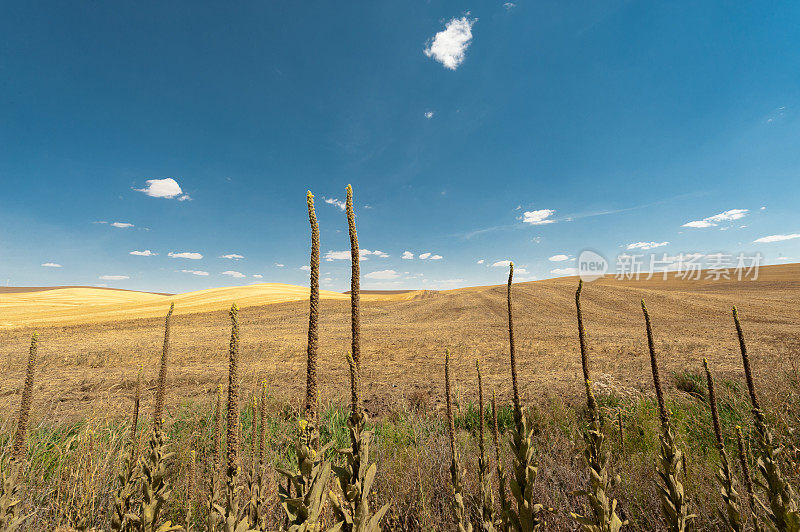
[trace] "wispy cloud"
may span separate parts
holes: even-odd
[[[503,5],[504,8],[508,11],[512,9],[516,6],[516,4],[511,2],[505,2]]]
[[[148,257],[157,255],[157,253],[152,252],[148,249],[147,249],[143,251],[139,251],[135,250],[128,253],[131,255],[140,256],[144,256]]]
[[[532,225],[540,225],[553,223],[556,221],[550,218],[555,212],[555,210],[547,209],[540,209],[542,210],[529,211],[523,212],[523,222]]]
[[[325,203],[333,205],[341,209],[341,210],[345,210],[346,208],[346,203],[336,198],[327,198],[323,196],[324,197],[322,197]]]
[[[351,251],[347,250],[339,251],[335,251],[329,250],[324,257],[325,261],[330,262],[337,260],[351,260]],[[363,249],[359,249],[359,255],[360,261],[368,260],[367,257],[371,255],[376,257],[383,258],[389,257],[388,253],[378,250],[371,250],[361,248]]]
[[[628,244],[626,248],[628,250],[637,249],[648,250],[668,245],[669,243],[668,241],[660,242],[650,241],[652,242],[637,242]]]
[[[53,268],[62,268],[62,265],[57,263],[51,262],[46,262],[41,264],[42,267]]]
[[[492,267],[506,267],[510,266],[511,262],[510,260],[499,260],[501,261],[497,261],[492,264]]]
[[[400,277],[400,274],[394,270],[390,269],[382,270],[367,273],[364,277],[368,279],[381,280],[391,280]]]
[[[560,262],[569,260],[571,258],[567,255],[563,254],[557,254],[548,258],[549,261],[556,262]]]
[[[715,215],[698,220],[688,222],[682,225],[682,227],[697,228],[705,228],[717,226],[723,222],[741,219],[749,213],[749,209],[731,209]]]
[[[426,111],[424,114],[424,115],[426,119],[430,119],[434,116],[434,112],[432,111]]]
[[[101,280],[126,280],[130,278],[129,276],[125,275],[103,275],[99,276],[100,281]]]
[[[118,222],[114,222],[110,224],[112,227],[119,228],[129,228],[134,227],[134,224],[130,223]]]
[[[199,253],[195,252],[168,252],[168,256],[172,258],[179,258],[197,260],[202,259],[203,255]]]
[[[577,268],[571,267],[567,267],[569,268],[557,268],[550,270],[550,274],[551,273],[558,275],[577,275]]]
[[[477,262],[477,264],[482,264],[480,265],[484,264],[485,260],[483,259],[479,259]]]
[[[259,274],[253,274],[252,277],[258,279],[262,279],[263,277],[263,275]]]
[[[242,272],[227,270],[229,271],[225,271],[221,272],[221,275],[224,275],[229,276],[233,278],[245,278],[246,276],[245,274],[241,273]]]
[[[762,237],[753,241],[756,243],[770,243],[788,240],[800,238],[800,234],[779,234]]]
[[[446,69],[455,70],[464,62],[466,51],[472,42],[472,27],[477,20],[464,16],[460,18],[454,18],[447,22],[445,29],[437,33],[428,43],[424,51],[425,55],[439,61]]]
[[[244,258],[244,256],[238,254],[230,253],[232,254],[228,254],[220,256],[220,258],[223,258],[233,260],[239,260]]]
[[[155,179],[147,180],[145,188],[135,190],[143,193],[151,197],[173,199],[171,198],[176,198],[182,201],[192,198],[184,194],[178,183],[172,178],[166,178],[164,179]]]
[[[209,272],[205,271],[195,270],[190,270],[184,269],[179,271],[183,272],[181,273],[186,273],[198,276],[208,276]]]
[[[311,269],[309,265],[303,265],[298,268],[301,270],[306,271],[310,271],[310,269]]]
[[[401,254],[401,259],[406,260],[413,260],[414,258],[414,254],[409,251],[404,251],[402,255]]]
[[[274,266],[280,268],[281,268],[285,267],[285,265],[281,263],[276,263],[278,262],[274,263]]]

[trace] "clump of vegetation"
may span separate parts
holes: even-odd
[[[450,456],[451,456],[450,471],[453,497],[452,504],[452,509],[455,522],[459,532],[471,532],[472,528],[468,514],[465,508],[462,479],[464,472],[462,472],[455,440],[455,430],[453,418],[452,395],[450,373],[450,354],[448,349],[445,353],[445,381],[447,417],[449,432]]]

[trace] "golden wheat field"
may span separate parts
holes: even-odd
[[[175,296],[94,288],[66,288],[0,294],[0,359],[3,369],[0,386],[4,410],[13,408],[22,385],[30,333],[39,332],[40,369],[35,384],[38,415],[57,420],[100,412],[111,415],[127,413],[139,363],[145,363],[145,384],[153,391],[163,335],[163,315],[172,301],[175,305],[171,341],[168,408],[187,400],[209,400],[218,385],[226,380],[229,327],[227,309],[234,300],[241,306],[241,386],[255,390],[261,379],[283,390],[286,401],[301,403],[305,377],[308,288],[264,283],[255,286],[213,289]],[[737,304],[748,334],[754,367],[759,378],[800,365],[800,263],[763,267],[756,281],[687,281],[674,278],[623,282],[609,277],[585,285],[583,297],[584,320],[596,387],[609,387],[622,393],[649,392],[652,386],[640,301],[647,301],[668,387],[671,372],[700,371],[703,356],[724,378],[741,379],[740,360],[730,309]],[[365,392],[366,408],[378,416],[400,400],[443,405],[442,367],[445,348],[452,352],[455,386],[473,386],[475,358],[483,360],[485,386],[507,397],[510,392],[504,284],[438,292],[376,293],[362,295],[362,369],[364,381],[372,383]],[[552,395],[581,400],[580,358],[575,321],[574,293],[578,279],[570,277],[515,284],[515,318],[522,394],[530,402]],[[319,372],[323,399],[340,399],[346,396],[348,374],[345,352],[349,349],[350,325],[349,295],[321,291]],[[153,394],[145,394],[145,406]]]

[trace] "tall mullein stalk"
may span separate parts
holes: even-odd
[[[259,464],[258,449],[258,399],[254,396],[251,403],[251,460],[250,467],[246,475],[246,491],[245,496],[246,502],[245,511],[249,528],[257,529],[262,522],[262,495],[261,468]]]
[[[141,478],[141,474],[138,464],[137,450],[138,446],[137,431],[140,407],[143,368],[141,364],[137,376],[131,425],[129,447],[128,452],[121,450],[121,458],[123,462],[123,466],[117,477],[118,485],[114,495],[111,519],[111,529],[116,532],[130,530],[132,525],[129,514],[133,503],[133,499],[139,488],[138,484]]]
[[[222,415],[222,401],[223,385],[219,384],[216,391],[216,399],[212,422],[212,448],[210,473],[208,479],[208,485],[209,489],[206,507],[207,509],[207,529],[211,532],[215,532],[221,529],[221,515],[216,509],[215,505],[221,507],[222,501],[220,486],[220,472],[222,441],[223,422]]]
[[[17,427],[10,461],[4,457],[0,458],[0,530],[10,532],[20,530],[23,524],[30,516],[21,516],[19,512],[21,500],[19,496],[20,485],[19,480],[21,470],[27,454],[27,431],[32,399],[35,366],[36,362],[38,335],[34,332],[31,339],[26,375],[17,420]]]
[[[645,320],[651,366],[659,412],[662,433],[660,439],[660,452],[657,467],[657,472],[660,478],[659,490],[662,501],[662,511],[669,530],[682,532],[687,529],[690,520],[696,516],[689,514],[683,485],[680,480],[681,472],[684,466],[683,453],[677,445],[670,424],[669,413],[666,407],[660,378],[657,358],[650,317],[643,299],[641,304]]]
[[[239,493],[241,489],[238,483],[238,478],[240,467],[240,420],[238,367],[239,345],[239,329],[238,306],[234,302],[229,312],[231,323],[231,335],[229,345],[229,365],[226,426],[226,446],[224,504],[215,504],[214,509],[218,516],[220,530],[227,532],[237,532],[250,530],[247,518],[240,510],[239,503]]]
[[[35,331],[31,338],[26,372],[17,419],[17,429],[15,434],[12,455],[13,460],[19,462],[24,462],[27,454],[27,435],[29,419],[33,396],[34,375],[37,361],[38,335]]]
[[[264,467],[266,455],[266,440],[267,418],[267,396],[268,388],[266,379],[263,379],[261,389],[260,409],[259,413],[260,421],[259,444],[258,459],[259,467],[263,469]]]
[[[446,408],[449,432],[449,440],[451,456],[451,461],[450,470],[453,496],[452,507],[455,522],[459,532],[472,532],[472,526],[469,520],[469,514],[466,509],[464,503],[462,477],[465,472],[461,468],[455,440],[455,432],[452,403],[452,395],[450,371],[450,354],[448,349],[445,354],[445,376]]]
[[[717,448],[720,460],[720,467],[716,474],[725,508],[717,511],[729,530],[736,532],[744,530],[745,517],[742,511],[740,495],[737,490],[737,483],[729,464],[722,435],[722,429],[719,417],[714,381],[707,361],[704,357],[703,364],[706,376],[710,409]]]
[[[162,430],[168,362],[170,320],[175,304],[171,304],[165,320],[165,331],[153,417],[153,423],[148,451],[139,459],[139,467],[141,471],[141,492],[142,498],[138,515],[132,515],[133,529],[139,532],[166,532],[182,530],[181,526],[177,525],[173,526],[171,521],[162,521],[160,515],[171,494],[171,489],[168,479],[172,472],[172,461],[174,454],[170,449]]]
[[[347,423],[351,446],[337,451],[346,458],[344,466],[332,466],[342,496],[330,492],[329,497],[337,520],[342,523],[342,529],[348,532],[355,531],[377,531],[382,517],[389,508],[388,503],[372,516],[369,504],[370,493],[377,469],[377,465],[369,463],[369,448],[373,433],[365,429],[367,418],[361,403],[360,354],[360,271],[359,264],[360,256],[353,203],[352,185],[347,185],[346,209],[351,247],[351,351],[347,355],[350,377],[351,411]]]
[[[590,426],[584,433],[585,448],[584,455],[588,468],[589,489],[577,492],[587,497],[591,511],[590,515],[583,516],[575,513],[571,514],[587,532],[615,532],[620,530],[625,523],[619,517],[616,512],[617,501],[609,496],[613,480],[608,467],[610,453],[606,447],[602,416],[592,390],[590,377],[588,355],[580,301],[582,286],[582,279],[575,294],[578,331],[582,365],[587,403],[590,416]]]
[[[196,474],[196,453],[193,448],[190,452],[190,459],[186,483],[186,509],[185,528],[186,532],[191,532],[192,528],[193,510],[195,492]]]
[[[514,339],[512,297],[513,263],[510,263],[507,290],[508,322],[510,358],[512,381],[515,427],[512,434],[511,447],[513,458],[513,473],[510,479],[510,488],[516,503],[516,508],[509,507],[507,521],[511,529],[524,532],[540,529],[543,524],[542,514],[545,509],[543,505],[534,502],[534,486],[538,470],[538,464],[534,456],[533,437],[533,429],[521,403],[518,385],[515,344]]]
[[[736,307],[732,311],[741,353],[744,371],[750,397],[757,436],[757,454],[756,467],[758,474],[756,478],[756,484],[765,491],[769,504],[762,504],[759,499],[755,499],[761,507],[762,512],[766,517],[768,525],[781,532],[800,530],[800,513],[794,491],[790,484],[783,477],[780,467],[780,462],[783,448],[775,443],[771,428],[767,424],[757,396],[749,358],[743,332]]]
[[[510,505],[506,493],[506,479],[500,449],[500,442],[498,422],[498,414],[495,391],[492,391],[492,424],[493,439],[495,454],[496,469],[498,478],[498,488],[500,507],[500,515],[497,516],[498,528],[501,530],[507,530],[507,517],[509,514],[509,509]]]
[[[357,368],[360,372],[361,355],[360,344],[360,253],[357,233],[355,223],[355,216],[353,204],[353,193],[352,186],[348,184],[346,191],[346,210],[351,248],[351,354]]]
[[[324,457],[331,444],[319,449],[318,414],[317,359],[319,306],[319,228],[315,212],[313,194],[308,190],[307,197],[308,216],[311,228],[310,279],[308,339],[307,350],[307,375],[305,403],[303,416],[299,420],[299,435],[296,447],[298,473],[280,469],[277,471],[287,477],[287,485],[279,487],[279,496],[288,520],[288,531],[299,532],[322,530],[321,515],[324,509],[329,482],[332,474],[331,465]],[[341,521],[333,528],[338,530],[342,526]]]
[[[742,433],[741,426],[737,425],[736,428],[738,454],[741,471],[744,481],[745,490],[747,494],[749,507],[750,507],[754,525],[758,529],[759,520],[756,514],[757,512],[753,482],[749,464],[749,460]]]
[[[485,532],[493,532],[498,529],[499,524],[494,512],[494,500],[491,481],[491,475],[486,457],[485,442],[485,414],[483,388],[482,375],[479,360],[476,360],[476,369],[478,381],[479,423],[479,463],[478,465],[479,481],[481,492],[481,505],[479,511],[481,520],[480,525],[481,530]]]
[[[174,303],[171,303],[167,314],[165,320],[164,338],[160,362],[155,401],[154,420],[154,425],[160,429],[163,419],[163,412],[165,400],[166,382],[168,362],[170,331],[170,325],[171,319],[174,309]]]

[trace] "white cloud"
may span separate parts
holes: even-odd
[[[99,283],[94,285],[95,287],[99,287],[104,288],[108,286],[107,284],[103,283]]]
[[[432,255],[430,252],[426,252],[419,255],[419,259],[423,260],[427,259]]]
[[[51,262],[47,262],[41,264],[42,267],[55,268],[60,268],[63,266],[60,264]]]
[[[241,255],[237,254],[228,254],[220,256],[220,258],[223,258],[233,260],[239,260],[245,258]]]
[[[134,224],[128,223],[118,222],[114,222],[110,224],[112,227],[119,228],[129,228],[134,227]]]
[[[494,262],[491,267],[506,267],[510,266],[511,262],[510,260],[502,260],[500,261]]]
[[[171,178],[166,178],[164,179],[154,179],[146,181],[147,186],[142,189],[133,189],[137,191],[142,192],[151,197],[166,198],[177,198],[182,201],[184,200],[191,199],[188,195],[182,195],[182,190],[177,181]]]
[[[283,268],[285,265],[281,263],[276,263],[278,262],[274,263],[274,266],[279,268]]]
[[[656,242],[652,241],[650,242],[639,242],[628,244],[626,249],[630,250],[635,249],[649,250],[652,249],[665,246],[669,244],[669,241],[660,242]]]
[[[135,250],[128,253],[131,255],[140,256],[147,256],[147,257],[151,256],[155,256],[158,254],[152,252],[148,249],[147,249],[143,251],[139,251]]]
[[[484,264],[485,260],[483,259],[481,259],[477,261],[477,264]]]
[[[748,214],[749,210],[747,209],[731,209],[715,215],[698,220],[688,222],[682,225],[683,227],[698,228],[704,228],[716,226],[721,222],[737,220],[742,218]]]
[[[346,208],[346,203],[336,198],[327,198],[323,196],[323,200],[327,203],[335,206],[341,209],[341,210],[345,210]]]
[[[523,275],[531,273],[525,268],[516,268],[514,273]]]
[[[442,260],[443,258],[443,256],[437,254],[433,254],[435,255],[430,256],[430,260]]]
[[[305,271],[310,271],[310,269],[311,269],[309,265],[302,265],[304,266],[300,266],[299,269]]]
[[[398,278],[400,274],[394,270],[388,269],[386,270],[381,270],[368,273],[364,277],[368,279],[383,280],[390,280]]]
[[[103,275],[98,278],[101,280],[124,280],[129,279],[129,276],[125,275]]]
[[[515,7],[516,5],[515,3],[509,2],[505,2],[503,5],[504,8],[508,11]]]
[[[172,258],[180,258],[196,260],[202,259],[203,255],[199,253],[195,252],[168,252],[168,256]]]
[[[228,270],[229,271],[225,271],[221,272],[221,274],[235,278],[244,278],[247,276],[246,275],[240,272],[236,271],[232,271]]]
[[[552,269],[550,272],[557,275],[576,275],[577,273],[577,268],[571,267],[567,268],[560,268]]]
[[[414,254],[409,251],[404,251],[401,257],[401,259],[407,260],[411,260],[414,259]]]
[[[434,112],[432,111],[426,111],[424,114],[424,115],[426,119],[430,119],[434,116]]]
[[[259,274],[253,274],[252,277],[258,279],[262,279],[263,277],[263,275]]]
[[[564,254],[557,254],[552,256],[547,260],[555,262],[560,262],[569,260],[569,256]]]
[[[366,249],[360,249],[359,251],[362,259],[364,255],[373,255],[381,258],[385,258],[389,257],[389,255],[379,250],[375,250],[371,251]]]
[[[179,270],[183,273],[187,273],[199,276],[208,276],[209,272],[205,271],[193,270],[182,269],[184,270]]]
[[[759,238],[754,241],[756,243],[769,243],[782,241],[800,238],[800,234],[778,234],[776,235],[772,235]]]
[[[540,209],[542,210],[529,211],[523,212],[523,222],[534,225],[540,225],[552,223],[556,222],[548,217],[552,216],[556,211],[549,209]]]
[[[447,68],[451,70],[456,70],[459,65],[464,61],[466,51],[470,44],[472,39],[472,26],[478,19],[468,19],[466,15],[460,18],[454,18],[447,22],[444,30],[437,33],[429,42],[424,51],[425,55],[433,58]]]

